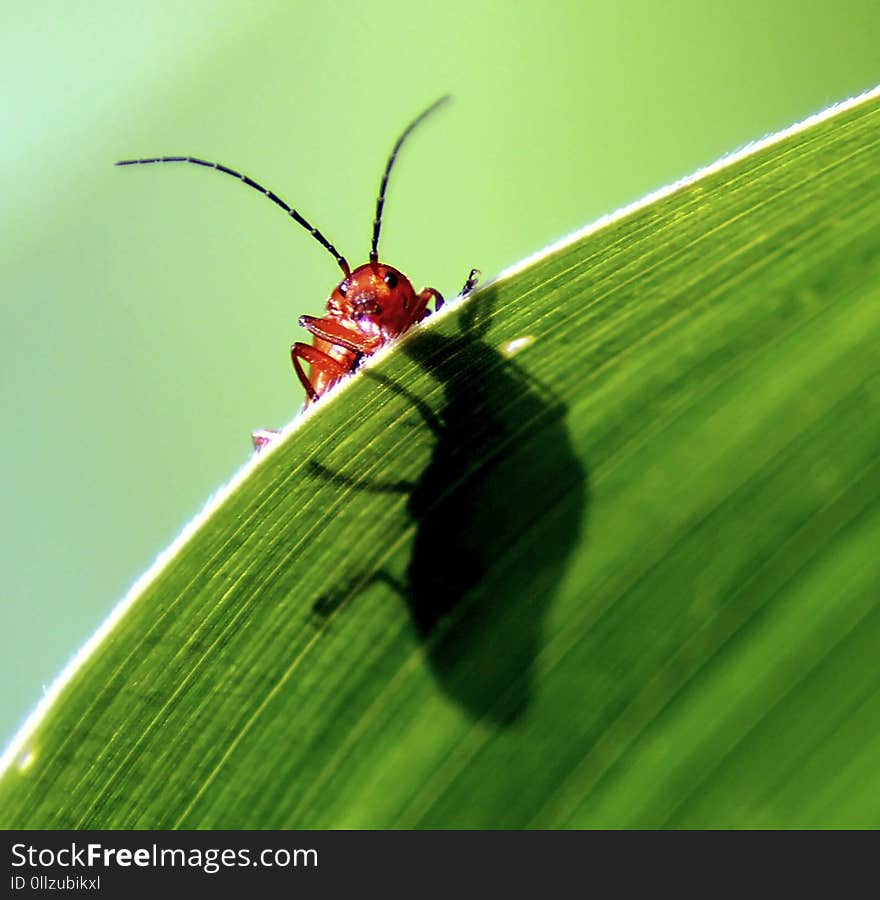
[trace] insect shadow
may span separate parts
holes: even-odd
[[[443,402],[438,411],[390,379],[366,369],[363,373],[409,401],[436,438],[430,461],[416,482],[371,483],[335,473],[314,461],[311,469],[323,478],[369,492],[408,493],[407,511],[417,529],[404,580],[382,571],[368,579],[388,583],[405,599],[436,679],[446,693],[475,717],[485,717],[503,726],[513,723],[527,708],[535,690],[535,663],[541,644],[543,619],[565,573],[584,526],[589,493],[589,475],[573,450],[565,420],[567,406],[484,338],[491,321],[494,293],[491,288],[481,292],[462,308],[460,333],[450,336],[431,329],[413,335],[400,348],[443,386]],[[347,588],[320,597],[313,609],[327,615],[340,601]]]

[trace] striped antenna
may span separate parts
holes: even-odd
[[[274,193],[247,176],[223,165],[193,157],[181,156],[168,156],[153,158],[125,160],[117,162],[116,166],[124,166],[163,163],[188,163],[216,170],[225,174],[233,176],[248,186],[258,191],[284,210],[290,217],[304,228],[324,247],[333,255],[346,277],[350,275],[351,270],[348,263],[335,247],[318,229],[314,227],[303,217]]]
[[[426,109],[411,122],[397,139],[387,163],[381,183],[379,195],[377,202],[370,255],[370,263],[378,263],[378,245],[383,211],[387,186],[390,174],[398,154],[405,140],[416,127],[433,112],[450,99],[449,95],[444,95]]]

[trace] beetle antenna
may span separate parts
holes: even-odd
[[[450,99],[450,95],[445,95],[437,100],[414,119],[406,128],[398,138],[389,157],[382,179],[376,209],[376,214],[374,222],[370,258],[371,263],[378,263],[378,244],[387,185],[392,168],[403,143],[413,130],[426,118],[438,108]]]
[[[260,192],[282,209],[295,221],[304,228],[324,247],[333,255],[346,277],[350,275],[350,266],[346,260],[323,234],[296,211],[274,193],[247,176],[223,165],[193,157],[181,156],[168,156],[155,158],[124,160],[117,162],[116,166],[123,166],[162,163],[188,163],[216,170],[234,177],[238,179],[248,186]]]

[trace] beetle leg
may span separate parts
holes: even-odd
[[[334,379],[340,378],[347,374],[348,370],[326,353],[310,345],[297,341],[291,348],[291,358],[298,377],[311,403],[318,399],[318,394],[302,366],[300,359],[304,360],[310,364],[313,372],[317,370]]]
[[[481,274],[480,269],[472,268],[461,291],[459,296],[467,296],[473,290],[477,283]]]
[[[443,305],[444,299],[440,293],[434,288],[426,287],[421,293],[417,295],[417,305],[415,313],[413,317],[414,321],[420,321],[430,314],[428,310],[428,305],[433,298],[434,304],[434,312],[438,312]]]
[[[255,452],[258,452],[274,440],[276,439],[280,432],[274,429],[261,429],[252,433],[252,440]]]
[[[439,311],[444,304],[444,299],[440,293],[434,288],[427,287],[418,295],[417,299],[421,307],[417,316],[415,316],[416,322],[422,319],[428,314],[427,309],[428,304],[433,298],[434,304],[434,312]],[[473,268],[470,272],[461,291],[458,296],[465,297],[473,290],[477,283],[480,275],[480,270]]]
[[[312,334],[327,342],[355,352],[370,354],[378,348],[380,342],[376,339],[354,331],[329,318],[319,318],[307,315],[302,315],[298,323]]]

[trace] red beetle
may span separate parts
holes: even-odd
[[[125,160],[115,164],[121,166],[173,162],[183,162],[213,169],[232,176],[265,195],[304,228],[334,256],[344,275],[327,302],[327,313],[321,317],[302,315],[298,323],[312,334],[312,343],[295,342],[291,348],[292,363],[307,395],[306,405],[319,399],[347,375],[354,372],[362,359],[372,354],[429,315],[428,305],[433,299],[435,312],[443,305],[443,297],[436,289],[428,287],[417,294],[408,278],[398,269],[379,262],[378,245],[388,180],[401,146],[414,128],[449,98],[445,96],[435,102],[412,121],[397,139],[386,165],[377,202],[369,261],[352,271],[347,261],[322,233],[274,193],[247,176],[223,165],[188,156],[178,156]],[[274,436],[275,432],[261,431],[254,434],[255,447],[260,448]],[[479,272],[472,269],[461,292],[465,295],[473,289]],[[309,364],[308,375],[303,367],[303,361]]]

